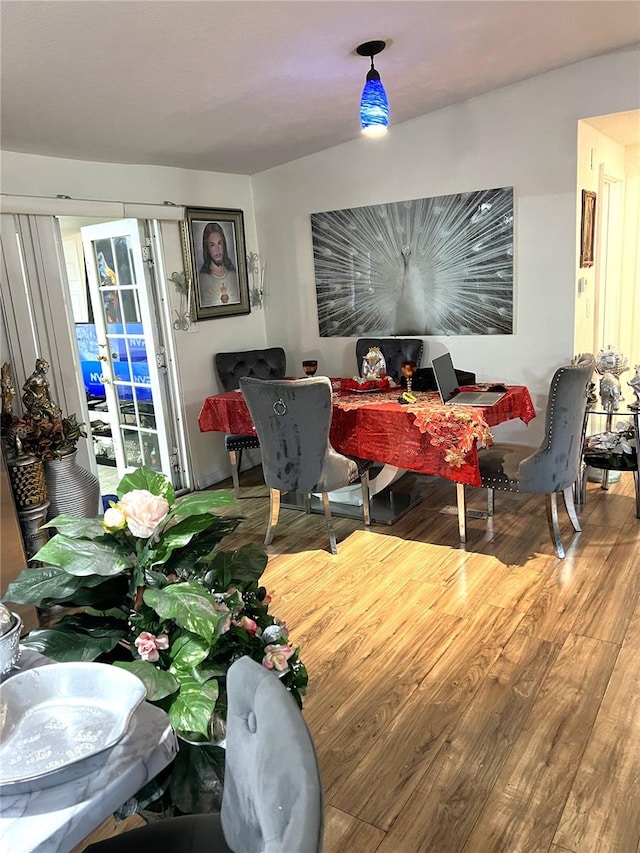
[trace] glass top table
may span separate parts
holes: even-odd
[[[17,853],[68,853],[174,759],[177,752],[177,741],[166,712],[144,701],[136,710],[128,730],[122,739],[106,756],[102,767],[89,774],[53,787],[16,795],[3,794],[0,798],[0,849]],[[4,681],[13,674],[33,667],[47,665],[54,662],[31,650],[23,650],[17,669],[5,676]]]

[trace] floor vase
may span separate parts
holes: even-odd
[[[47,495],[50,505],[47,514],[47,521],[61,514],[77,517],[91,518],[99,513],[100,485],[99,480],[93,473],[76,463],[76,453],[74,452],[57,459],[48,460],[44,464],[47,489]]]

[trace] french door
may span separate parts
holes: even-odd
[[[93,312],[97,360],[92,373],[91,366],[82,365],[86,386],[94,378],[103,387],[108,425],[119,475],[141,466],[161,471],[172,479],[174,486],[179,486],[175,436],[173,432],[164,345],[161,339],[161,324],[157,322],[149,269],[143,255],[144,238],[137,220],[129,219],[82,227],[81,233]]]

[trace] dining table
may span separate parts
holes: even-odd
[[[80,843],[107,818],[120,808],[173,760],[177,752],[177,740],[167,714],[163,710],[144,701],[136,709],[125,735],[106,755],[102,766],[85,775],[47,787],[45,779],[35,782],[32,789],[25,793],[10,794],[9,789],[0,792],[0,848],[7,853],[67,853]],[[32,650],[24,649],[16,666],[3,680],[27,669],[52,664],[52,660]]]
[[[395,494],[390,501],[389,489],[398,474],[408,471],[441,476],[458,484],[479,486],[481,482],[478,460],[478,447],[492,444],[491,428],[513,419],[519,419],[526,424],[536,415],[529,390],[524,385],[507,385],[505,395],[495,405],[478,407],[443,404],[437,392],[413,392],[413,400],[408,402],[402,397],[403,387],[390,387],[389,382],[367,383],[346,378],[332,378],[332,419],[329,438],[335,449],[346,455],[382,463],[378,475],[371,478],[371,505],[372,521],[391,524],[420,500],[414,496]],[[235,434],[256,435],[241,389],[209,396],[203,402],[198,419],[200,432],[216,431]],[[332,497],[332,512],[353,516],[361,513],[334,505]],[[466,385],[459,390],[484,390],[486,385]],[[304,508],[303,500],[294,500],[295,508]]]

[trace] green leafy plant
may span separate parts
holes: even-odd
[[[147,686],[147,700],[167,710],[171,723],[186,744],[214,744],[224,738],[226,713],[226,672],[235,659],[247,654],[279,675],[301,707],[308,677],[297,648],[289,644],[286,625],[268,613],[270,598],[259,580],[268,560],[262,549],[250,544],[228,553],[217,548],[222,538],[234,530],[242,519],[215,515],[212,511],[236,502],[227,491],[195,493],[176,500],[172,485],[162,474],[142,468],[124,476],[117,489],[118,500],[100,518],[84,519],[61,515],[44,525],[59,531],[33,557],[45,565],[26,569],[9,586],[4,599],[16,603],[31,603],[42,609],[61,605],[66,611],[53,625],[30,632],[23,644],[57,661],[104,660],[133,671]],[[179,796],[182,811],[193,811],[193,796]],[[178,775],[189,781],[183,767]]]

